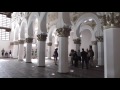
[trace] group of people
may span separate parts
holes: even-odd
[[[80,65],[82,61],[82,70],[84,67],[84,62],[86,65],[87,70],[90,63],[90,65],[93,65],[93,61],[94,53],[91,46],[90,47],[88,51],[88,48],[85,52],[84,48],[82,48],[82,52],[81,53],[79,49],[78,52],[72,49],[69,55],[70,57],[71,55],[71,65],[77,67],[78,67],[78,63],[80,60]]]
[[[4,47],[1,51],[2,55],[2,57],[9,57],[10,55],[10,58],[12,54],[11,49],[8,54],[8,52],[4,50]]]

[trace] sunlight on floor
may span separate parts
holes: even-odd
[[[0,62],[6,61],[10,61],[11,60],[4,59],[0,59]]]

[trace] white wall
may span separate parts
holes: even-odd
[[[86,52],[87,47],[89,50],[89,45],[91,45],[91,38],[92,36],[90,31],[89,30],[85,30],[81,32],[82,36],[81,41],[81,51],[83,47]]]
[[[10,45],[10,41],[0,41],[0,58],[2,55],[1,54],[1,50],[4,48],[5,51],[9,52],[11,50]]]

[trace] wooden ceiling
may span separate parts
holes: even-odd
[[[0,14],[4,14],[5,15],[9,18],[11,18],[11,16],[12,12],[0,12]]]

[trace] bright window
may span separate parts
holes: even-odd
[[[0,29],[0,40],[9,40],[10,38],[10,33],[8,31],[7,33],[5,29]]]
[[[10,28],[11,24],[10,26],[11,18],[8,18],[6,15],[0,14],[0,27],[3,27]]]

